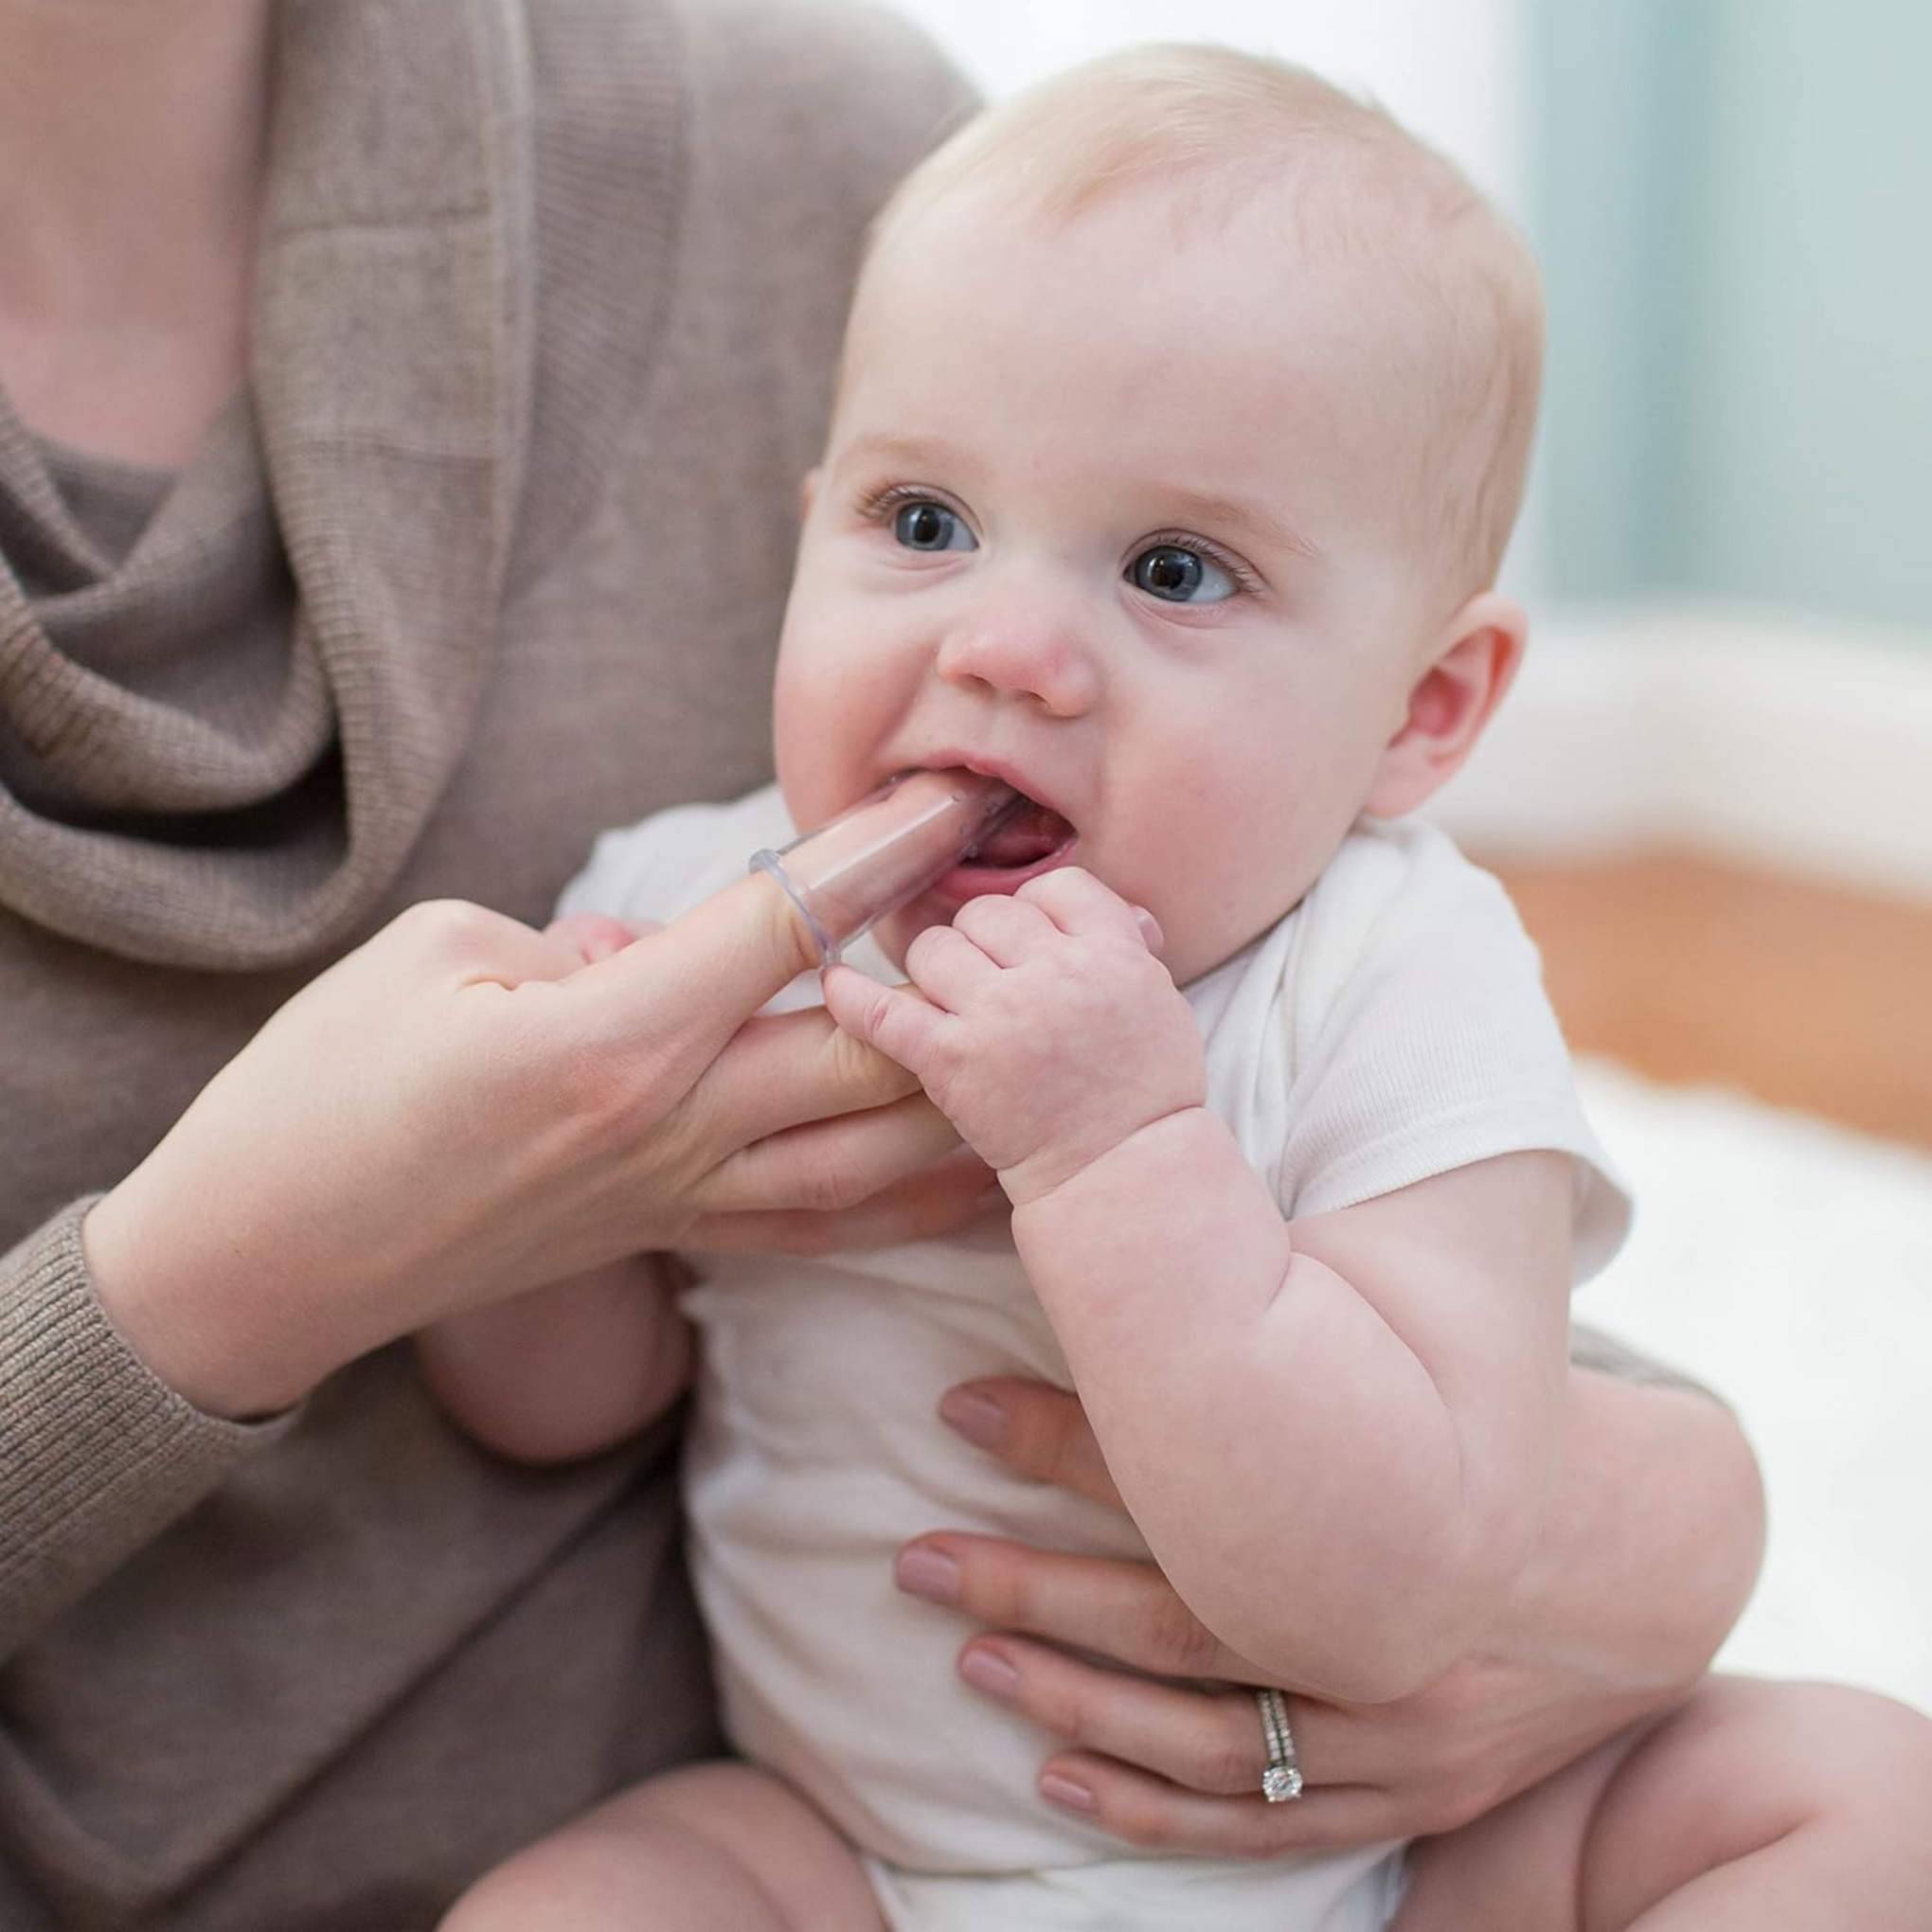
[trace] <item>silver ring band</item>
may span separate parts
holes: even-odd
[[[1267,1759],[1261,1777],[1261,1793],[1269,1804],[1297,1800],[1303,1795],[1304,1782],[1288,1717],[1285,1696],[1279,1689],[1257,1689],[1254,1693],[1261,1721]]]

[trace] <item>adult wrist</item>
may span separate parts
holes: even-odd
[[[207,1277],[143,1211],[133,1176],[85,1208],[78,1227],[82,1255],[97,1303],[122,1342],[154,1378],[205,1416],[237,1422],[262,1420],[294,1405],[320,1379],[296,1370],[291,1350],[277,1345],[273,1360],[257,1363],[233,1325],[222,1319],[221,1294]]]

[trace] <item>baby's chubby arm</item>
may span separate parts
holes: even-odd
[[[1192,1013],[1145,943],[1134,910],[1087,874],[1066,868],[1005,897],[969,901],[952,926],[921,933],[905,961],[918,994],[837,968],[826,974],[827,1002],[838,1022],[908,1066],[1009,1191],[1018,1250],[1064,1348],[1116,1483],[1162,1567],[1203,1624],[1262,1671],[1320,1694],[1362,1703],[1398,1696],[1435,1677],[1475,1639],[1528,1553],[1543,1518],[1564,1383],[1570,1208],[1567,1158],[1530,1153],[1485,1161],[1337,1212],[1286,1222],[1225,1127],[1205,1109],[1202,1051]]]
[[[486,1447],[516,1460],[550,1464],[592,1455],[632,1437],[671,1407],[688,1381],[691,1360],[690,1331],[676,1308],[677,1262],[669,1255],[640,1255],[437,1324],[416,1337],[419,1363],[435,1394],[456,1422]]]

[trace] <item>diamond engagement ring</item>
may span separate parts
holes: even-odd
[[[1261,1795],[1268,1803],[1283,1803],[1301,1798],[1305,1786],[1288,1717],[1285,1697],[1279,1690],[1260,1689],[1254,1692],[1261,1725],[1267,1760],[1261,1778]]]

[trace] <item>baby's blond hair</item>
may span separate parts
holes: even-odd
[[[1201,206],[1230,215],[1276,198],[1275,208],[1298,246],[1386,271],[1407,307],[1404,360],[1426,369],[1407,498],[1416,543],[1444,572],[1458,598],[1493,583],[1520,504],[1534,424],[1542,355],[1543,307],[1539,275],[1526,243],[1449,161],[1415,137],[1389,115],[1291,63],[1211,45],[1146,45],[1082,64],[1037,84],[977,115],[909,174],[874,221],[867,259],[903,223],[965,187],[993,192],[1046,220],[1069,220],[1109,195],[1154,182],[1181,182],[1195,190]]]

